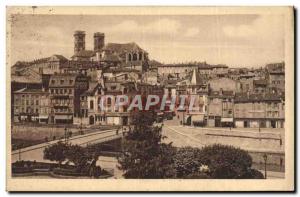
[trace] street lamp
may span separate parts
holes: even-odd
[[[65,144],[67,141],[67,128],[65,127],[64,131],[65,139]]]
[[[264,161],[265,163],[264,162],[265,166],[265,179],[267,179],[267,155],[266,152],[263,156]]]
[[[183,113],[183,118],[182,123],[183,121],[183,126],[185,126],[185,107]]]
[[[21,161],[21,150],[23,146],[22,142],[19,146],[18,154],[19,158],[19,161]]]

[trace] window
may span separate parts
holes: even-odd
[[[92,99],[90,102],[90,109],[94,109],[94,103]]]
[[[101,110],[101,98],[98,98],[97,105],[98,103],[98,110]]]
[[[55,80],[51,80],[51,83],[54,84],[55,84]]]
[[[36,105],[39,105],[39,100],[36,100]]]
[[[109,96],[107,99],[107,105],[111,105],[111,98]]]
[[[246,84],[246,90],[250,89],[249,88],[249,84]]]
[[[64,80],[62,78],[60,81],[60,84],[63,84],[64,82]]]
[[[73,80],[69,80],[69,84],[73,84]]]
[[[133,59],[132,57],[133,61],[135,61],[139,58],[137,58],[137,54],[135,52],[133,55]]]
[[[139,54],[139,60],[142,60],[143,54],[141,51]]]

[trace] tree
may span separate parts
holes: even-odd
[[[157,126],[153,126],[153,124],[156,119],[155,114],[150,111],[143,111],[141,112],[136,112],[133,116],[133,129],[129,131],[125,137],[122,142],[123,150],[123,154],[118,160],[120,167],[124,172],[123,176],[126,178],[169,178],[174,177],[175,173],[173,163],[173,156],[175,153],[175,149],[169,144],[163,144],[161,141],[163,137],[161,133],[162,128]]]
[[[52,145],[45,148],[44,151],[44,159],[47,159],[51,161],[57,161],[60,166],[62,162],[66,160],[66,154],[65,154],[68,149],[69,145],[60,141]]]
[[[224,179],[232,179],[236,178],[237,179],[246,177],[250,170],[251,170],[252,160],[251,156],[244,150],[230,146],[216,144],[214,145],[207,146],[200,150],[199,156],[201,160],[201,164],[207,165],[210,171],[209,173],[211,178]]]
[[[209,179],[207,178],[216,179],[234,179],[256,179],[263,178],[262,173],[256,170],[251,168],[252,163],[252,159],[250,155],[245,151],[238,148],[234,148],[233,146],[228,146],[217,144],[213,145],[207,146],[201,149],[195,148],[190,147],[178,148],[176,154],[174,158],[174,163],[176,171],[176,178],[201,179]]]
[[[81,147],[83,146],[75,145],[69,145],[69,147],[65,153],[66,159],[70,160],[69,161],[74,163],[74,164],[77,168],[77,170],[81,172],[83,169],[87,167],[89,161],[91,161],[93,157],[92,156],[88,151],[87,148]]]
[[[182,148],[178,148],[175,155],[174,156],[174,161],[176,172],[176,177],[179,178],[183,178],[190,174],[197,173],[201,165],[200,156],[199,158],[200,149],[196,148],[188,147],[184,147]]]

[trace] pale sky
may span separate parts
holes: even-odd
[[[113,42],[118,43],[135,42],[149,53],[149,58],[165,63],[177,63],[193,61],[205,61],[211,64],[225,64],[231,67],[259,67],[271,62],[280,62],[284,60],[284,20],[283,16],[277,15],[196,15],[190,16],[186,15],[174,16],[165,15],[157,16],[85,16],[76,15],[72,16],[46,15],[16,15],[13,17],[11,42],[12,48],[12,63],[19,61],[29,61],[38,58],[46,57],[56,54],[61,54],[68,58],[72,57],[74,44],[73,33],[76,30],[82,30],[86,32],[86,49],[89,50],[93,49],[93,32],[101,32],[105,33],[105,43]]]

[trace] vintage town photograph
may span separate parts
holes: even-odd
[[[10,63],[10,92],[11,106],[10,110],[11,132],[11,174],[13,179],[284,179],[286,174],[285,143],[285,74],[286,68],[285,55],[285,21],[283,16],[276,14],[154,15],[82,15],[36,14],[33,6],[31,14],[12,14],[7,16],[10,23]]]

